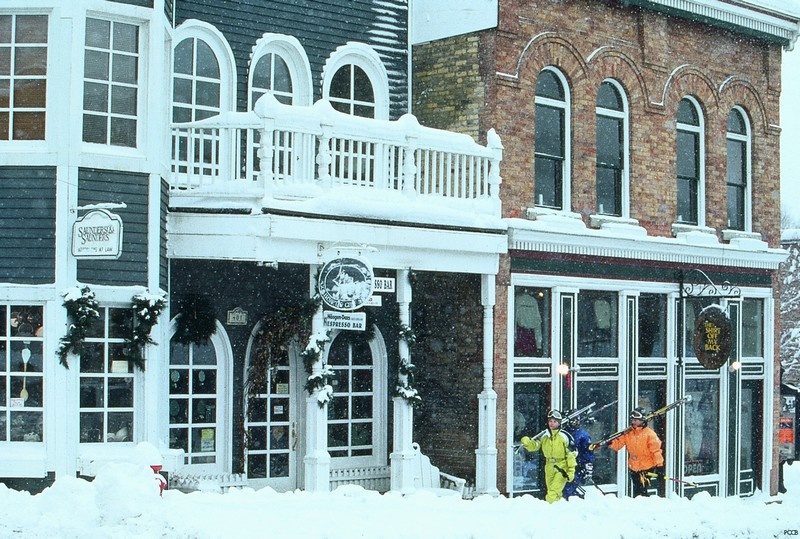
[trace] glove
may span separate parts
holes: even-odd
[[[584,476],[586,480],[590,480],[592,479],[593,469],[593,463],[589,462],[584,464]]]
[[[664,475],[664,470],[663,466],[656,466],[649,470],[653,475],[654,473],[656,477],[660,479],[663,479]]]
[[[520,440],[521,445],[528,451],[532,453],[535,449],[535,445],[531,438],[527,436],[523,436]]]
[[[574,481],[575,477],[575,475],[574,471],[567,473],[567,478],[568,482],[570,482]]]
[[[640,484],[646,487],[650,486],[650,479],[647,474],[648,474],[648,471],[642,471],[638,473]]]

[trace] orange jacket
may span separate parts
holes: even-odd
[[[626,447],[629,455],[628,462],[629,469],[636,472],[650,469],[657,466],[663,466],[664,462],[661,446],[661,442],[655,432],[648,427],[642,427],[638,428],[632,428],[620,437],[615,439],[610,442],[609,447],[618,452],[622,447]]]

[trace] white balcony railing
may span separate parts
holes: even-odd
[[[482,146],[466,135],[421,126],[411,114],[394,121],[375,120],[338,113],[324,99],[309,107],[288,106],[280,103],[269,93],[257,102],[254,111],[245,113],[224,113],[205,120],[172,125],[171,206],[205,203],[219,207],[221,200],[247,200],[262,207],[269,207],[279,200],[305,200],[323,195],[335,187],[396,191],[420,202],[445,205],[452,210],[477,211],[487,216],[500,217],[499,187],[501,182],[499,164],[502,158],[502,145],[493,129],[488,134],[488,146]]]

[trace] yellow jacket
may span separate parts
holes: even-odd
[[[567,481],[573,481],[575,472],[577,452],[569,434],[557,429],[549,432],[542,439],[533,440],[525,436],[521,440],[521,444],[528,452],[534,452],[541,449],[546,462],[545,467],[553,469],[557,466],[567,474]]]

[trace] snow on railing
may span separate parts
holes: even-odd
[[[452,202],[481,199],[488,201],[491,214],[500,215],[499,187],[501,182],[499,167],[502,156],[502,144],[493,129],[488,134],[488,146],[482,146],[466,135],[421,126],[410,113],[395,121],[377,120],[348,115],[335,111],[325,99],[309,107],[282,105],[269,93],[257,101],[254,111],[244,113],[230,112],[192,123],[172,124],[172,157],[170,187],[173,195],[212,196],[217,193],[259,196],[267,206],[270,199],[302,199],[320,195],[332,187],[347,186],[362,188],[395,190],[410,196],[431,196]]]

